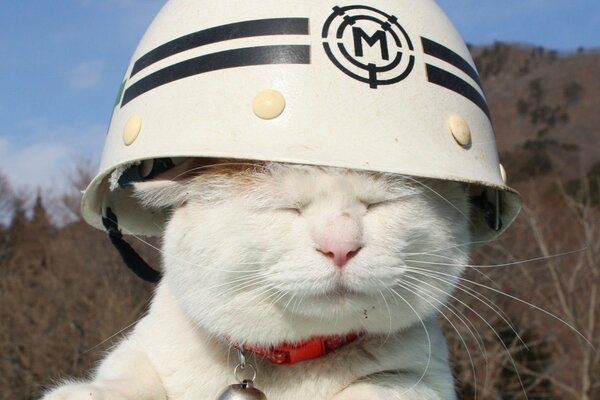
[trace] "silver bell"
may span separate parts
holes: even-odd
[[[259,390],[253,387],[253,383],[250,381],[245,381],[240,384],[235,384],[230,386],[219,396],[217,400],[267,400],[266,395]]]

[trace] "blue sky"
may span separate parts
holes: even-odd
[[[104,135],[118,86],[131,55],[146,27],[165,0],[6,0],[0,2],[0,170],[17,185],[61,187],[65,173],[79,158],[97,160],[102,149]],[[469,43],[490,43],[496,40],[525,42],[561,50],[572,50],[578,47],[600,48],[600,0],[439,0],[440,5],[444,8]]]

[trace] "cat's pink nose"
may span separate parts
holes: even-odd
[[[359,252],[362,247],[357,241],[343,241],[327,240],[318,244],[316,250],[333,259],[334,263],[341,268],[345,266],[349,260],[351,258]]]

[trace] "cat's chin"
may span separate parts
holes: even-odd
[[[321,321],[331,319],[339,320],[348,317],[356,320],[357,313],[366,307],[371,307],[377,301],[372,297],[363,293],[359,293],[346,288],[338,288],[327,292],[307,296],[305,295],[298,306],[290,305],[284,311],[287,315],[295,316],[293,315],[311,318]]]

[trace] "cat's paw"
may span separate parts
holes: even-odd
[[[98,387],[91,384],[77,383],[69,383],[51,391],[44,396],[41,400],[129,400],[128,398],[118,393],[108,389]]]
[[[439,395],[432,390],[427,388],[420,388],[414,387],[406,389],[398,388],[383,387],[370,384],[358,384],[350,386],[350,387],[333,397],[331,400],[440,400]],[[450,393],[447,399],[454,399],[454,395]]]
[[[354,386],[345,390],[332,398],[331,400],[388,400],[380,396],[382,394],[375,388],[370,386],[364,385],[360,385],[358,386]]]

